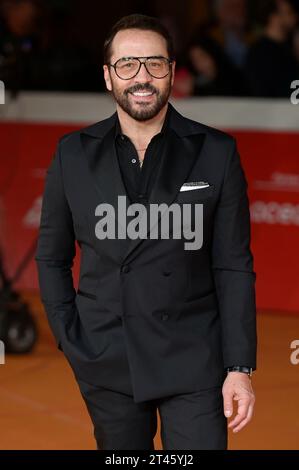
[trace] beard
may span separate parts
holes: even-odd
[[[163,90],[159,90],[149,83],[137,84],[123,91],[120,91],[112,80],[112,93],[114,98],[117,103],[129,116],[138,121],[146,121],[155,117],[167,103],[171,92],[171,72],[169,75],[169,79]],[[136,92],[153,92],[154,99],[152,103],[140,100],[138,103],[133,103],[130,99],[130,94]]]

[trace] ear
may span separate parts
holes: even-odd
[[[108,91],[112,91],[112,86],[110,74],[109,67],[107,65],[103,65],[104,76],[105,84],[106,82],[106,87]]]

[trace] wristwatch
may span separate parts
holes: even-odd
[[[228,372],[239,372],[246,373],[250,378],[252,375],[253,369],[252,367],[242,366],[231,366],[226,369],[228,374]]]

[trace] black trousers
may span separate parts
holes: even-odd
[[[161,437],[163,450],[178,450],[227,449],[227,420],[224,415],[223,410],[222,388],[218,387],[185,394],[171,396],[139,403],[134,403],[133,396],[94,386],[78,380],[79,388],[94,426],[94,434],[98,450],[154,450],[154,439],[157,429],[157,412],[159,412],[161,424]]]

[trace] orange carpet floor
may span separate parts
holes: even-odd
[[[31,304],[39,325],[39,341],[33,353],[20,356],[7,355],[5,364],[0,366],[0,406],[1,430],[0,449],[95,449],[92,425],[72,372],[62,353],[56,348],[37,294],[26,293],[25,297]],[[258,370],[252,379],[256,394],[256,404],[254,418],[246,428],[236,435],[229,431],[229,449],[299,449],[299,365],[292,365],[290,361],[291,350],[290,345],[294,339],[299,339],[299,315],[280,312],[258,312],[258,331],[259,337]],[[155,449],[162,449],[160,437],[160,423],[158,419],[158,429],[155,440]]]

